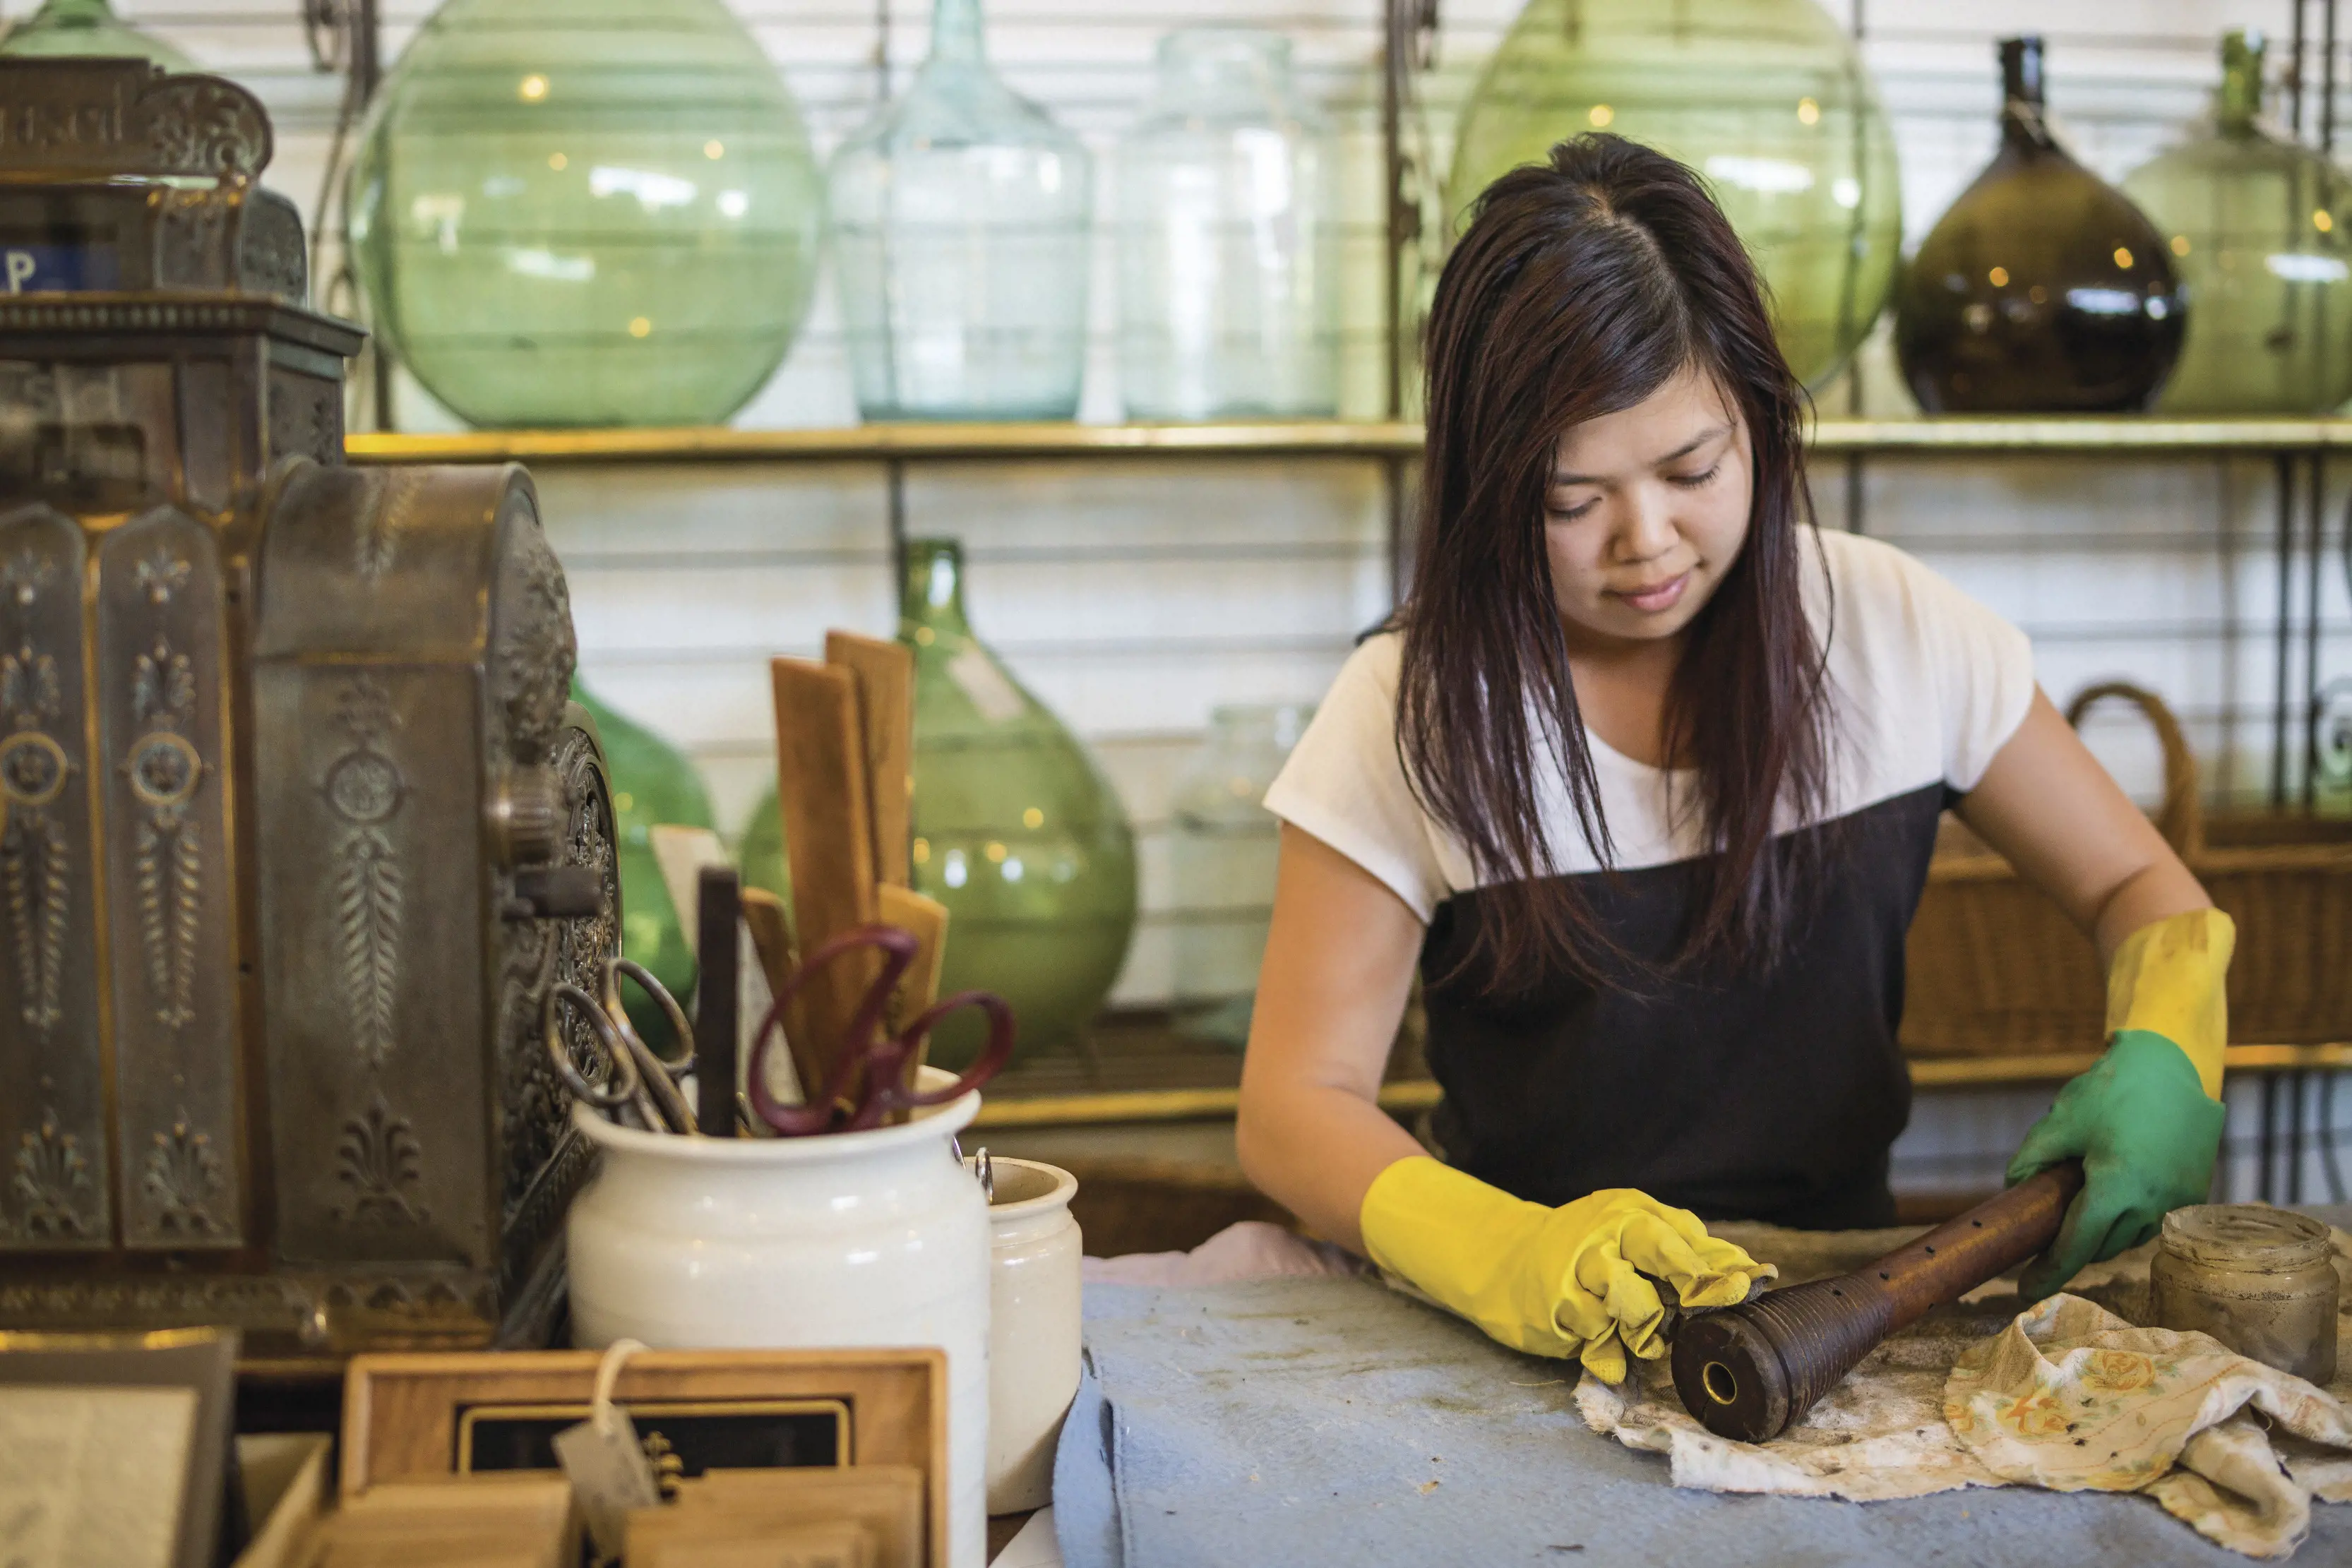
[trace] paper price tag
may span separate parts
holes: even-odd
[[[652,1464],[644,1451],[630,1416],[615,1406],[554,1436],[552,1445],[574,1493],[600,1562],[616,1562],[622,1554],[628,1512],[661,1506],[662,1499]]]

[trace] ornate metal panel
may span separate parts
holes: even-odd
[[[224,583],[211,531],[175,508],[158,507],[111,532],[99,550],[96,659],[106,884],[120,1163],[117,1197],[125,1246],[171,1249],[235,1246],[242,1239],[244,1174],[239,1124],[236,862],[227,807],[231,780],[224,737]]]
[[[6,820],[0,831],[0,1249],[104,1248],[111,1239],[101,1029],[96,954],[89,774],[84,722],[83,539],[75,523],[44,506],[0,514],[0,798]]]

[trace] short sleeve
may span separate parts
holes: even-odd
[[[1996,756],[2023,723],[2037,690],[2030,639],[2011,622],[1927,567],[1900,552],[1888,551],[1900,561],[1939,716],[1944,783],[1962,794],[1976,788]]]
[[[1385,884],[1426,923],[1450,891],[1432,839],[1430,823],[1407,783],[1396,740],[1395,718],[1401,643],[1393,632],[1368,640],[1349,657],[1264,800],[1274,815],[1335,849]]]

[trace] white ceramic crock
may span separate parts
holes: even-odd
[[[1047,1164],[992,1156],[994,1198],[987,1211],[992,1231],[990,1383],[987,1507],[992,1515],[1039,1509],[1050,1502],[1055,1454],[1063,1422],[1078,1385],[1080,1369],[1081,1232],[1068,1208],[1078,1185],[1071,1174]]]
[[[990,1228],[982,1189],[952,1152],[950,1137],[978,1113],[977,1092],[894,1127],[810,1137],[719,1139],[651,1134],[620,1127],[578,1106],[573,1122],[602,1149],[602,1166],[572,1203],[567,1230],[573,1343],[597,1349],[625,1336],[662,1349],[941,1345],[949,1361],[950,1568],[983,1568],[989,1385]],[[952,1076],[926,1068],[925,1088],[943,1087]]]

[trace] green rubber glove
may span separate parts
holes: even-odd
[[[2206,1201],[2225,1114],[2224,1107],[2206,1095],[2196,1067],[2182,1050],[2165,1036],[2144,1030],[2119,1031],[2098,1063],[2063,1086],[2050,1112],[2030,1132],[2007,1168],[2011,1186],[2072,1156],[2084,1159],[2087,1185],[2070,1208],[2052,1248],[2021,1274],[2023,1298],[2035,1301],[2062,1289],[2082,1269],[2152,1239],[2170,1208]]]

